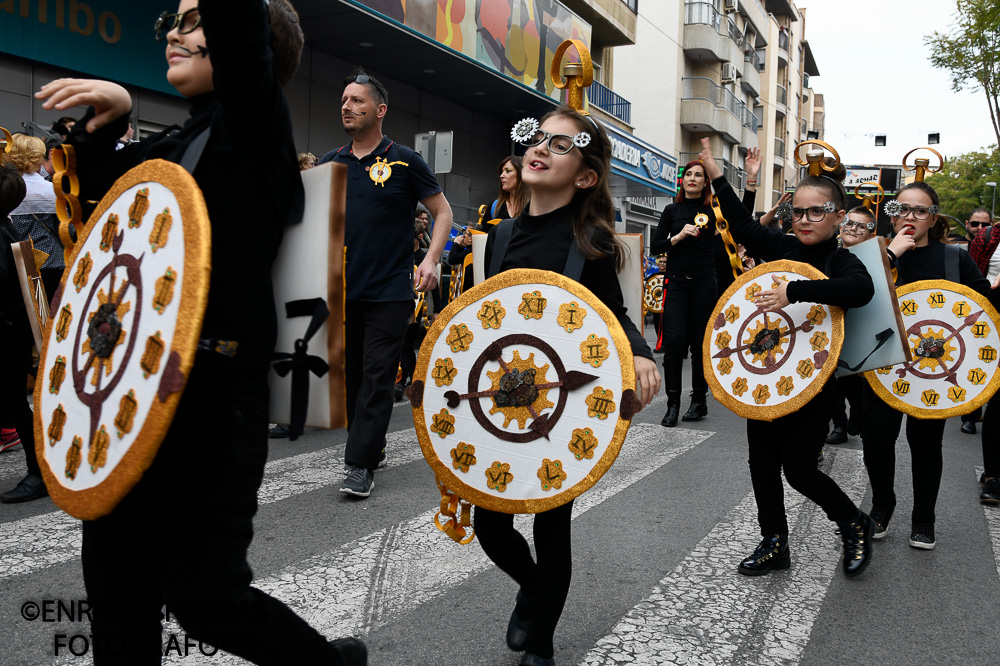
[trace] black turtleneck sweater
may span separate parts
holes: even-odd
[[[210,126],[210,136],[194,174],[206,201],[212,228],[211,281],[201,337],[239,341],[238,354],[230,359],[215,353],[199,353],[194,371],[202,385],[237,385],[250,392],[266,391],[266,374],[276,337],[276,319],[270,270],[282,237],[283,227],[302,195],[289,110],[274,70],[270,48],[267,10],[264,3],[233,0],[200,0],[199,7],[214,72],[214,91],[191,98],[190,116],[181,128],[175,126],[155,136],[116,151],[117,139],[127,131],[127,117],[122,116],[90,135],[84,127],[94,114],[92,107],[75,126],[69,140],[76,150],[82,202],[94,201],[84,207],[86,217],[119,176],[144,161],[159,158],[179,163],[190,140]]]
[[[667,205],[663,211],[654,237],[650,244],[650,254],[656,255],[667,252],[666,277],[691,276],[707,277],[715,274],[715,217],[712,207],[689,199]],[[705,214],[709,220],[707,225],[697,237],[686,237],[675,245],[671,245],[670,238],[679,234],[686,224],[695,224],[695,219],[698,214]]]
[[[569,255],[570,243],[575,242],[570,205],[545,214],[536,216],[530,215],[527,208],[515,221],[511,238],[500,267],[500,271],[518,268],[530,268],[562,273]],[[651,350],[627,313],[622,294],[608,235],[599,231],[594,237],[595,246],[608,248],[608,253],[597,259],[589,259],[585,261],[579,282],[601,300],[615,315],[629,340],[633,355],[653,358]],[[490,267],[492,260],[496,226],[489,230],[484,257],[484,266]]]
[[[721,209],[728,222],[735,241],[744,245],[750,254],[763,257],[768,260],[784,259],[808,263],[829,277],[825,280],[803,280],[790,282],[785,293],[790,302],[809,302],[826,304],[845,308],[862,306],[868,303],[874,295],[874,286],[870,275],[862,262],[846,249],[837,247],[836,236],[814,245],[803,244],[795,236],[762,226],[751,217],[725,178],[721,177],[712,182],[719,199]]]
[[[930,241],[927,245],[909,250],[896,259],[895,264],[897,271],[896,287],[902,286],[916,281],[946,279],[946,246],[940,242]],[[989,281],[984,277],[973,259],[967,251],[959,249],[957,253],[959,261],[959,282],[988,298],[995,307],[1000,307],[1000,290],[993,290]]]

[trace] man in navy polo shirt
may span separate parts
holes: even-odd
[[[430,168],[417,152],[382,135],[382,121],[387,111],[387,92],[382,84],[361,69],[346,79],[342,100],[342,123],[352,142],[323,156],[320,162],[338,161],[348,166],[345,242],[347,255],[345,320],[348,435],[345,459],[347,473],[340,492],[367,498],[373,486],[374,470],[385,462],[385,437],[391,415],[396,372],[406,328],[413,311],[413,290],[430,291],[436,287],[438,262],[452,225],[453,212]],[[413,261],[414,211],[419,200],[436,220],[427,255],[414,274]]]

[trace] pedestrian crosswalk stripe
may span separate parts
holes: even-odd
[[[53,511],[27,518],[0,524],[0,579],[24,575],[79,558],[82,539],[81,522],[61,511]],[[258,504],[263,505],[279,501],[340,482],[344,476],[344,443],[316,451],[285,457],[267,463],[262,484],[258,494]],[[399,466],[423,458],[414,432],[411,428],[387,434],[388,467]]]
[[[753,493],[748,494],[645,599],[635,606],[607,636],[598,641],[582,662],[582,666],[633,664],[656,666],[671,664],[798,664],[829,586],[840,564],[840,540],[822,510],[786,485],[785,501],[789,524],[792,568],[752,579],[737,573],[736,566],[760,540]],[[855,502],[859,504],[868,483],[860,451],[827,448],[827,458],[832,461],[831,475]]]
[[[328,638],[365,634],[452,590],[456,586],[493,566],[476,542],[468,546],[457,545],[435,528],[432,521],[436,508],[400,523],[375,532],[336,549],[288,567],[254,582],[255,586],[281,600]],[[573,519],[637,482],[709,438],[712,432],[682,429],[667,430],[657,425],[640,424],[633,427],[618,459],[602,480],[574,503]],[[221,653],[212,658],[212,665],[243,664],[242,660]],[[531,535],[530,516],[517,516],[514,525],[527,535]],[[197,663],[193,659],[169,663]]]
[[[994,505],[982,504],[983,509],[987,523],[993,551],[997,567],[998,576],[1000,576],[1000,509]],[[975,470],[975,477],[977,481],[984,472],[984,467],[977,467]]]

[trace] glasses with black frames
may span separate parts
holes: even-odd
[[[805,216],[811,222],[816,223],[822,221],[828,213],[835,212],[835,208],[831,211],[832,203],[824,206],[817,206],[806,208],[792,208],[792,220],[796,222],[800,221]]]
[[[183,12],[177,13],[162,12],[154,24],[155,39],[158,41],[163,41],[169,32],[176,28],[179,34],[188,34],[194,31],[201,26],[201,18],[197,6]]]

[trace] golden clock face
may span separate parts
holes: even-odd
[[[912,282],[897,289],[897,297],[913,361],[865,372],[866,379],[880,398],[894,408],[920,418],[946,418],[971,412],[987,402],[1000,386],[1000,373],[998,369],[998,353],[1000,342],[997,327],[1000,317],[986,298],[965,286],[944,280]]]
[[[644,299],[644,304],[647,312],[657,313],[661,313],[663,309],[663,303],[664,277],[663,273],[658,273],[645,280]]]
[[[126,173],[102,200],[74,246],[50,321],[44,332],[34,400],[36,449],[48,490],[58,506],[77,518],[94,519],[109,512],[149,467],[170,424],[194,358],[207,298],[211,250],[210,228],[203,198],[195,181],[181,166],[153,159]]]
[[[614,462],[638,406],[631,349],[614,315],[587,289],[561,275],[546,271],[521,269],[504,272],[463,293],[441,313],[428,332],[419,354],[411,398],[415,425],[423,452],[441,483],[460,498],[486,508],[509,513],[533,513],[557,507],[590,488]]]
[[[770,421],[797,410],[818,393],[835,369],[843,341],[843,311],[839,308],[813,303],[793,303],[774,312],[766,312],[757,307],[756,301],[761,292],[774,288],[780,280],[826,279],[822,273],[808,264],[784,260],[763,264],[737,278],[718,301],[703,340],[703,356],[706,378],[716,399],[740,417]]]

